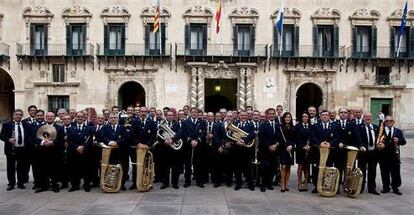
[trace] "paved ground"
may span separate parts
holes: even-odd
[[[407,146],[402,149],[402,169],[403,185],[401,189],[403,196],[398,196],[391,193],[378,196],[364,193],[355,200],[342,195],[332,198],[323,198],[316,194],[306,193],[299,193],[296,189],[296,168],[292,169],[291,192],[282,193],[278,190],[262,193],[258,189],[254,192],[244,189],[237,191],[226,187],[214,188],[210,185],[203,189],[193,186],[187,189],[181,188],[177,191],[172,189],[160,190],[157,183],[153,190],[147,193],[140,193],[129,191],[116,194],[103,194],[98,188],[89,193],[82,191],[70,193],[63,189],[60,193],[46,192],[35,195],[31,189],[6,191],[6,177],[4,156],[0,155],[0,214],[12,215],[17,214],[37,214],[41,215],[50,214],[74,215],[79,214],[107,214],[111,215],[122,214],[148,214],[152,215],[173,214],[217,214],[221,215],[232,214],[313,214],[317,215],[324,214],[394,214],[414,214],[414,148],[413,139],[409,139]],[[378,177],[377,184],[381,188],[381,182]],[[26,187],[31,188],[31,183]]]

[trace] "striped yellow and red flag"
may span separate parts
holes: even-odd
[[[157,33],[159,29],[160,25],[160,20],[159,22],[160,16],[160,0],[157,0],[157,2],[155,14],[154,18],[153,33]]]
[[[217,10],[216,13],[215,17],[216,23],[216,33],[218,34],[220,30],[220,22],[222,10],[222,0],[218,0]]]

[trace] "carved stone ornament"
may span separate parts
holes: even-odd
[[[316,10],[311,17],[313,19],[340,19],[341,15],[341,14],[338,9],[324,8],[320,8]]]
[[[39,74],[41,78],[44,78],[46,74],[47,73],[43,70],[40,70]]]
[[[300,11],[296,8],[286,8],[285,6],[284,11],[284,23],[287,24],[293,24],[297,25],[302,15]],[[279,9],[277,9],[271,16],[273,23],[276,23],[277,16],[279,11]]]
[[[350,19],[361,19],[374,20],[378,20],[381,15],[378,10],[369,10],[365,8],[361,8],[354,11],[350,17]]]
[[[47,8],[43,6],[39,5],[38,5],[34,7],[29,7],[24,10],[23,15],[24,18],[29,17],[52,17],[54,16],[52,12]]]
[[[187,9],[184,14],[183,16],[185,17],[187,16],[204,17],[211,17],[213,16],[213,12],[210,8],[204,7],[200,5],[197,5]]]
[[[102,17],[105,24],[111,22],[119,22],[128,23],[129,19],[131,15],[128,9],[124,7],[116,6],[111,6],[113,7],[108,7],[103,10],[100,15]]]
[[[156,6],[151,6],[153,7],[146,7],[142,10],[141,11],[141,15],[140,15],[143,20],[143,24],[146,25],[148,24],[146,23],[153,23],[156,11]],[[163,7],[162,10],[161,15],[160,13],[161,22],[167,25],[168,24],[168,20],[171,16],[171,13],[167,8]]]
[[[88,18],[92,17],[92,15],[90,11],[86,8],[79,5],[75,5],[69,8],[65,8],[62,13],[62,17],[90,17]]]
[[[245,24],[243,23],[254,24],[254,26],[257,22],[258,17],[259,19],[259,14],[258,10],[254,8],[250,8],[244,5],[240,7],[235,9],[231,12],[229,16],[231,19],[232,25],[239,24]]]
[[[388,16],[388,20],[397,20],[401,22],[402,14],[403,14],[403,10],[401,9],[396,9],[398,10],[395,10]],[[407,20],[414,20],[414,10],[409,10],[407,13]]]

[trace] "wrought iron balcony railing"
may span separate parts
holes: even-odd
[[[94,46],[91,44],[76,44],[76,49],[73,44],[70,48],[67,44],[17,44],[17,48],[16,53],[17,56],[22,56],[45,57],[59,57],[57,56],[75,57],[94,56]]]
[[[237,45],[231,44],[209,44],[205,47],[201,44],[189,44],[187,45],[183,43],[176,43],[175,46],[175,54],[178,56],[201,56],[234,57],[266,57],[268,52],[267,51],[267,44],[256,44],[253,46],[242,44]]]
[[[97,55],[100,56],[171,56],[171,44],[166,44],[162,47],[162,51],[160,54],[160,49],[159,44],[148,44],[150,45],[142,44],[137,44],[131,43],[123,45],[121,44],[107,44],[99,43],[101,44],[97,44]]]

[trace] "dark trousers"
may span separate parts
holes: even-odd
[[[242,148],[238,146],[237,146],[234,151],[235,157],[234,155],[233,165],[236,181],[236,185],[240,185],[243,183],[242,178],[242,174],[246,177],[246,181],[249,186],[253,186],[253,182],[251,172],[249,166],[250,168],[250,163],[249,152],[247,148]]]
[[[389,190],[391,184],[391,188],[394,190],[401,186],[402,183],[400,171],[400,159],[398,154],[385,152],[381,157],[380,162],[381,176],[384,190]]]
[[[160,144],[158,144],[152,149],[151,150],[152,154],[153,152],[154,171],[154,181],[157,182],[162,182],[163,180],[163,171],[161,161],[162,154]]]
[[[196,180],[196,183],[203,183],[203,179],[202,175],[203,169],[203,162],[202,158],[203,152],[203,148],[201,144],[198,144],[194,149],[190,146],[192,145],[187,145],[184,149],[184,173],[185,183],[191,183],[192,168],[194,171],[194,176]]]
[[[171,146],[165,145],[161,145],[161,153],[162,157],[160,158],[160,162],[162,173],[162,179],[163,179],[162,183],[165,185],[169,185],[170,183],[170,172],[171,174],[171,184],[176,185],[178,185],[180,166],[180,161],[178,156],[180,152],[175,150],[170,147]]]
[[[362,183],[361,194],[364,190],[365,186],[367,179],[368,179],[367,185],[368,191],[374,191],[376,188],[376,181],[375,183],[376,175],[376,170],[378,163],[378,152],[375,150],[371,150],[373,151],[360,152],[358,160],[358,166],[361,170],[363,173],[363,185]]]
[[[17,184],[22,184],[26,183],[28,179],[28,175],[30,167],[30,161],[28,158],[27,154],[27,150],[23,148],[22,149],[16,148],[14,153],[6,155],[7,168],[7,172],[8,184],[12,186],[16,186],[16,172],[17,174]]]
[[[260,162],[261,182],[261,186],[272,186],[273,184],[273,179],[276,174],[278,165],[277,156],[274,154],[272,154],[272,155],[261,158],[260,157]]]
[[[46,149],[39,151],[38,161],[37,159],[37,161],[39,165],[39,186],[44,189],[45,189],[49,188],[50,182],[51,181],[52,182],[52,186],[53,188],[57,188],[58,184],[57,185],[58,180],[59,166],[59,160],[57,155],[55,151]]]
[[[92,149],[92,156],[91,175],[91,180],[94,185],[99,185],[100,181],[100,172],[101,164],[100,166],[102,154],[102,149],[98,146],[94,145]]]
[[[92,161],[88,154],[79,154],[76,152],[72,152],[68,154],[68,166],[69,168],[71,185],[74,187],[79,187],[81,179],[83,179],[84,186],[89,186],[91,181],[90,176]]]
[[[61,152],[61,156],[59,162],[58,160],[59,164],[58,174],[59,180],[62,184],[63,185],[67,185],[69,181],[69,170],[67,160],[67,154],[66,150]]]
[[[339,170],[340,175],[339,180],[339,184],[342,184],[342,179],[347,160],[347,153],[346,149],[331,149],[330,152],[328,159],[329,166],[332,165],[331,162],[333,162],[333,165],[335,167]]]
[[[35,149],[31,149],[29,152],[29,157],[30,161],[29,162],[32,168],[32,173],[34,182],[33,182],[35,186],[39,186],[40,175],[39,174],[39,165],[37,161],[38,161],[38,151]]]

